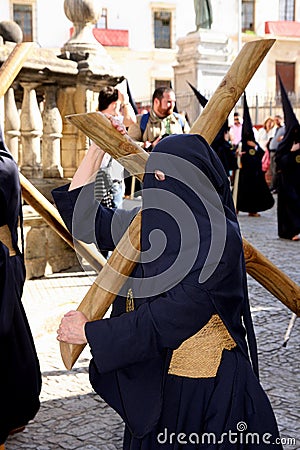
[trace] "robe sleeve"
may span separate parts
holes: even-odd
[[[171,290],[140,306],[137,310],[109,319],[104,319],[87,323],[85,327],[86,336],[96,365],[99,372],[103,373],[118,369],[153,358],[161,354],[167,349],[177,349],[181,343],[201,329],[208,321],[212,313],[212,306],[209,293],[198,287],[182,283]]]
[[[94,243],[99,249],[110,251],[114,249],[132,220],[140,208],[135,208],[131,210],[115,209],[103,207],[94,197],[94,183],[90,183],[82,188],[78,188],[68,192],[69,184],[51,191],[56,205],[63,220],[71,234],[77,239],[87,243]]]

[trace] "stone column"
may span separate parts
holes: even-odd
[[[38,178],[42,178],[41,151],[41,144],[40,140],[42,135],[43,128],[43,124],[40,110],[38,104],[35,88],[39,85],[36,83],[26,83],[20,83],[24,90],[21,114],[21,134],[22,156],[21,172],[27,177]]]
[[[177,109],[187,111],[188,116],[192,124],[196,119],[200,112],[200,105],[187,83],[188,81],[205,96],[210,92],[214,92],[227,72],[232,62],[232,54],[231,43],[229,39],[226,35],[207,29],[201,29],[195,32],[192,32],[177,41],[178,48],[177,59],[177,63],[174,67],[174,78],[176,89]],[[179,93],[185,93],[191,91],[191,96],[182,95],[182,98]]]
[[[78,129],[69,122],[65,117],[65,116],[76,113],[74,102],[74,96],[76,91],[76,87],[69,87],[59,90],[57,102],[60,113],[63,120],[63,138],[61,142],[61,163],[63,170],[63,177],[73,177],[74,174],[77,168],[77,151]]]
[[[19,156],[19,149],[20,127],[20,118],[18,110],[16,105],[14,93],[14,90],[11,86],[7,91],[4,97],[5,123],[4,129],[5,135],[5,141],[7,146],[11,152],[16,162],[20,165],[21,163]]]
[[[57,86],[52,85],[45,87],[45,107],[42,115],[43,123],[42,157],[43,171],[44,178],[61,178],[63,174],[61,163],[60,150],[60,144],[62,136],[62,119],[56,103]]]

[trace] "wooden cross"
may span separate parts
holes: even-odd
[[[82,242],[75,240],[69,232],[61,218],[57,210],[32,184],[25,176],[19,173],[22,195],[25,201],[35,209],[52,229],[69,245],[78,252],[79,255],[86,259],[89,263],[96,271],[100,271],[103,266],[106,262],[105,258],[91,247]],[[18,74],[33,48],[34,44],[31,42],[21,43],[16,45],[0,69],[0,100],[11,85]]]
[[[244,46],[216,91],[191,129],[191,133],[200,133],[210,144],[232,109],[244,91],[247,85],[263,59],[275,41],[271,39],[250,42]],[[120,289],[139,259],[140,241],[141,213],[139,212],[134,219],[111,256],[77,309],[84,313],[90,321],[102,318],[116,296],[111,292]],[[148,154],[127,135],[123,136],[113,128],[109,120],[99,112],[68,116],[69,120],[105,151],[122,163],[127,170],[138,178],[142,180]],[[247,272],[252,276],[287,306],[298,315],[300,315],[300,287],[295,283],[243,238],[243,242]],[[71,369],[85,345],[69,344],[61,342],[60,345],[62,358],[67,369]],[[131,154],[131,158],[123,158]]]

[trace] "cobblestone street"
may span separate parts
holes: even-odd
[[[71,271],[50,275],[42,279],[26,281],[23,300],[34,337],[43,375],[43,382],[41,398],[41,407],[34,421],[29,424],[23,432],[10,437],[6,444],[6,450],[24,450],[28,449],[41,450],[74,449],[95,450],[120,450],[122,446],[123,425],[121,419],[92,391],[88,377],[88,364],[90,357],[88,347],[84,350],[72,371],[67,371],[62,362],[55,332],[61,316],[70,309],[74,309],[83,298],[94,278],[94,273],[75,269]],[[249,291],[254,323],[258,342],[261,382],[268,394],[278,421],[285,449],[300,449],[299,346],[300,319],[296,320],[287,346],[283,347],[284,338],[292,313],[279,301],[253,279],[249,277]],[[300,285],[300,243],[279,239],[277,233],[276,206],[270,210],[262,213],[260,218],[250,217],[244,213],[239,213],[239,220],[243,236],[296,282]]]

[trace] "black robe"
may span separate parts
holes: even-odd
[[[235,151],[232,146],[230,142],[224,138],[224,134],[226,130],[223,126],[212,143],[211,146],[215,151],[220,159],[223,165],[225,171],[228,177],[230,176],[230,172],[237,169],[237,159],[235,153]]]
[[[144,178],[141,238],[141,259],[114,302],[111,318],[86,323],[85,330],[93,358],[90,365],[90,381],[97,393],[120,414],[126,425],[123,449],[132,450],[222,448],[256,450],[270,447],[262,442],[263,433],[271,433],[273,443],[278,436],[277,425],[269,402],[258,380],[257,352],[247,293],[246,276],[241,235],[232,200],[228,179],[219,158],[199,135],[179,135],[167,137],[159,143],[149,157]],[[67,185],[52,192],[57,206],[67,226],[77,238],[90,242],[95,239],[100,249],[113,250],[136,211],[112,210],[98,205],[93,198],[93,185],[69,191]],[[223,351],[219,367],[215,376],[182,376],[170,372],[170,363],[175,351],[185,341],[203,329],[215,314],[219,316],[237,345],[232,349]],[[246,423],[247,432],[260,434],[259,444],[247,444],[240,435],[238,443],[234,444],[228,441],[230,432],[239,433]],[[154,169],[161,169],[166,175],[165,181],[158,181],[154,175]],[[213,433],[211,445],[207,444],[208,435],[202,437],[202,433]],[[183,446],[177,440],[188,440]],[[204,443],[203,448],[198,445],[202,438]],[[280,443],[272,447],[282,449]]]
[[[264,172],[262,170],[262,163],[261,163],[264,152],[262,148],[257,144],[257,150],[243,143],[241,151],[246,153],[241,156],[241,166],[239,176],[237,199],[237,210],[245,212],[254,213],[267,210],[273,207],[274,203],[274,199],[270,191],[266,181]]]
[[[279,146],[276,155],[276,162],[278,181],[277,211],[278,229],[278,236],[281,238],[290,239],[300,233],[300,150],[294,151],[290,151],[293,144],[293,137],[288,136]],[[300,134],[298,129],[298,139]]]
[[[0,432],[0,444],[4,443],[9,433],[15,429],[25,426],[36,414],[40,407],[39,397],[41,386],[41,375],[37,355],[29,326],[21,300],[25,277],[24,257],[18,247],[18,238],[17,234],[19,217],[22,225],[21,191],[17,165],[3,143],[2,134],[0,136],[0,227],[7,225],[10,231],[13,247],[16,254],[10,257],[8,247],[0,241],[0,358],[1,362],[0,379],[0,401],[1,409]]]

